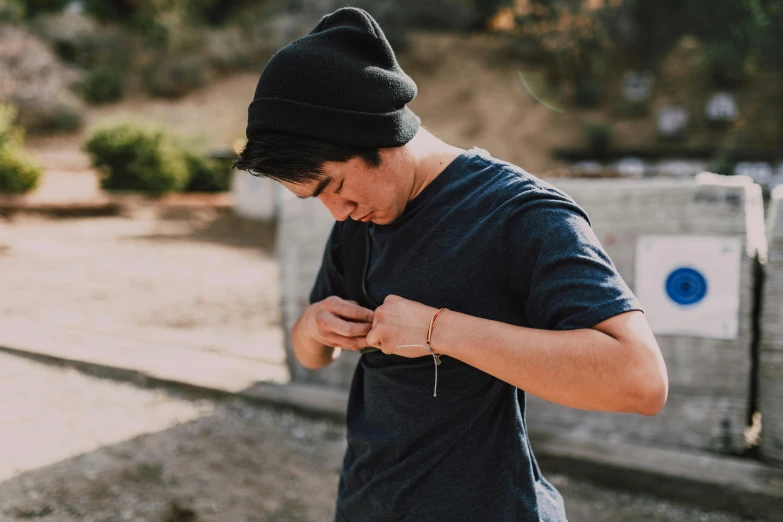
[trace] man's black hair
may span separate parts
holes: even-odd
[[[344,163],[358,156],[370,167],[379,167],[382,159],[378,148],[365,148],[336,144],[304,137],[280,133],[260,133],[250,139],[233,166],[238,169],[247,171],[254,175],[266,177],[276,180],[300,184],[322,179],[324,175],[322,168],[325,162]]]

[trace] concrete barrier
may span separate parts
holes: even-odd
[[[761,448],[764,458],[783,466],[783,185],[773,190],[769,209],[767,225],[769,248],[768,259],[766,264],[761,327],[762,332],[759,359],[759,402],[762,422],[761,441]]]
[[[579,436],[622,442],[694,449],[723,453],[738,453],[744,450],[744,433],[750,413],[751,391],[751,358],[754,257],[757,251],[765,249],[763,210],[760,188],[747,178],[700,175],[696,181],[657,179],[550,180],[552,184],[571,194],[590,216],[594,230],[623,277],[633,290],[637,239],[644,235],[713,236],[738,238],[742,247],[740,263],[736,333],[730,340],[680,335],[656,335],[667,363],[670,381],[668,405],[654,418],[631,414],[591,412],[567,408],[530,396],[528,403],[529,428],[532,432]],[[321,262],[324,246],[333,221],[319,201],[301,200],[285,192],[281,200],[278,231],[283,297],[283,319],[287,334],[308,303],[308,295]],[[289,365],[294,381],[348,388],[358,358],[355,353],[343,353],[335,365],[313,372],[296,363],[287,338]]]
[[[759,187],[746,178],[729,178],[704,173],[696,181],[655,179],[631,180],[610,179],[601,180],[553,179],[551,183],[569,194],[587,211],[597,236],[627,283],[636,293],[635,265],[637,239],[647,234],[681,236],[714,236],[739,238],[744,248],[740,263],[738,323],[734,339],[719,339],[688,335],[656,335],[667,365],[670,386],[667,406],[657,415],[652,417],[571,409],[529,395],[527,416],[530,432],[570,435],[612,441],[678,447],[722,453],[738,453],[744,451],[744,432],[748,420],[751,397],[751,371],[752,311],[754,300],[754,257],[759,250],[765,251],[762,195]]]
[[[268,178],[255,176],[245,171],[240,171],[235,169],[232,173],[231,188],[234,210],[238,216],[248,219],[260,221],[271,221],[276,218],[278,211],[280,192],[281,187],[274,181]]]
[[[355,353],[347,351],[341,354],[337,361],[325,368],[315,371],[308,370],[299,364],[295,357],[290,340],[290,332],[295,322],[309,305],[309,295],[322,261],[326,241],[335,221],[320,201],[312,199],[301,200],[285,189],[280,194],[280,207],[277,225],[278,257],[280,265],[282,312],[288,366],[293,380],[300,383],[322,384],[342,388],[348,388],[359,356]]]

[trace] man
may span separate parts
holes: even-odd
[[[405,106],[417,94],[416,85],[401,69],[380,27],[365,11],[345,7],[323,18],[310,33],[281,49],[264,68],[249,110],[248,143],[236,166],[277,180],[300,198],[317,197],[336,219],[308,307],[290,332],[297,360],[310,370],[326,366],[343,350],[379,349],[363,353],[352,380],[347,416],[347,447],[341,472],[335,516],[336,521],[566,521],[562,497],[540,472],[528,441],[525,414],[525,392],[574,408],[655,415],[664,405],[668,388],[665,364],[638,302],[593,234],[587,215],[569,196],[514,165],[495,159],[484,149],[463,150],[442,142],[421,126],[419,118]],[[368,267],[360,275],[360,296],[354,299],[347,284],[358,276],[355,269],[346,270],[346,252],[357,252],[346,230],[367,226]]]

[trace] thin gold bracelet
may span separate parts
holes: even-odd
[[[433,315],[426,334],[426,346],[417,344],[405,345],[398,345],[396,349],[412,347],[420,347],[428,349],[433,357],[435,365],[434,367],[435,371],[435,380],[433,397],[437,397],[438,370],[437,366],[441,364],[440,358],[440,354],[435,354],[430,344],[432,331],[436,320],[444,311],[448,310],[448,308],[441,308]]]

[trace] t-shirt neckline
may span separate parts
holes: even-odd
[[[453,173],[458,172],[462,164],[477,155],[486,154],[486,151],[476,146],[470,148],[465,150],[452,160],[428,185],[423,188],[417,196],[408,202],[402,214],[393,222],[386,225],[376,225],[370,221],[370,229],[378,227],[387,228],[395,228],[406,222],[424,205],[433,198],[442,187],[448,183],[448,179]]]

